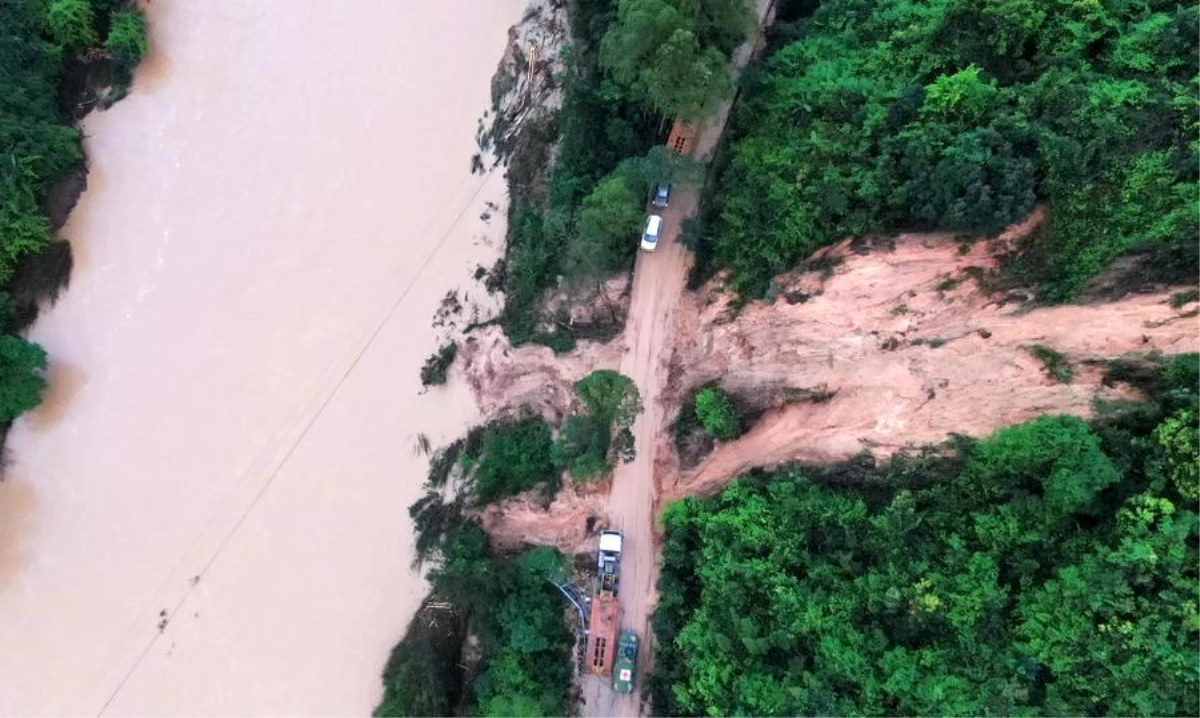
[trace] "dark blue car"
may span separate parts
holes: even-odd
[[[662,209],[667,207],[669,198],[670,186],[664,183],[656,184],[654,195],[652,200],[652,204],[655,208]]]

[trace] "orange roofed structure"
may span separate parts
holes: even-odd
[[[689,155],[691,151],[694,137],[696,133],[696,127],[695,123],[687,120],[677,119],[673,125],[668,138],[667,145],[669,148],[682,155]]]

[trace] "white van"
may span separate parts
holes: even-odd
[[[662,219],[661,215],[649,215],[641,241],[641,248],[646,251],[653,252],[656,248],[657,242],[661,231]]]

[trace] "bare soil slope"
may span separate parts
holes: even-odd
[[[1116,302],[1036,308],[983,291],[978,280],[995,267],[995,243],[978,242],[966,253],[947,235],[902,235],[873,248],[845,242],[818,255],[807,270],[782,278],[774,303],[755,302],[737,312],[733,297],[714,284],[683,300],[672,362],[672,379],[664,401],[677,407],[688,391],[713,380],[737,395],[820,396],[771,409],[742,439],[719,446],[700,466],[682,473],[665,425],[661,433],[658,471],[663,501],[715,490],[749,468],[796,462],[840,462],[864,451],[883,458],[904,447],[937,442],[954,433],[976,436],[1050,412],[1090,417],[1095,399],[1132,398],[1130,387],[1103,385],[1104,363],[1113,358],[1157,352],[1172,354],[1196,350],[1197,304],[1172,309],[1169,293],[1131,296]],[[1033,352],[1039,346],[1063,354],[1075,374],[1069,382],[1059,381]],[[1040,215],[1013,231],[1028,231]]]
[[[1172,308],[1169,292],[1131,296],[1107,303],[1035,307],[980,287],[997,262],[995,254],[1042,219],[1040,212],[996,241],[974,243],[967,252],[952,235],[910,234],[867,242],[845,242],[818,253],[799,271],[779,277],[777,299],[739,307],[719,279],[681,299],[670,327],[669,354],[654,359],[643,347],[631,347],[621,362],[625,338],[603,345],[590,343],[560,358],[541,347],[508,348],[500,334],[484,333],[466,353],[464,369],[479,402],[491,414],[529,403],[553,417],[571,404],[570,384],[594,368],[618,366],[637,379],[644,395],[656,396],[636,428],[639,459],[654,455],[658,506],[683,496],[711,494],[748,469],[797,462],[827,463],[845,460],[865,451],[883,459],[903,448],[942,441],[953,433],[978,436],[1049,412],[1091,417],[1095,399],[1138,398],[1131,386],[1103,384],[1104,365],[1109,359],[1196,351],[1197,303]],[[566,489],[547,510],[534,500],[516,500],[490,508],[484,521],[498,543],[556,545],[567,551],[587,551],[593,536],[588,525],[610,520],[613,502],[634,500],[630,493],[615,494],[607,507],[602,496]],[[695,467],[682,470],[670,428],[687,393],[712,381],[736,395],[772,405],[741,439],[720,445]],[[643,300],[651,269],[637,280],[628,336],[646,336],[638,322],[656,322],[667,307]],[[1064,384],[1031,352],[1038,345],[1063,354],[1075,375]],[[670,356],[668,379],[659,385],[652,369]],[[635,464],[621,471],[614,486],[624,491]]]

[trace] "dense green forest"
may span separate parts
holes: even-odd
[[[1028,215],[1037,202],[1047,205],[1049,219],[1009,265],[1011,280],[1036,287],[1045,301],[1069,301],[1119,257],[1133,252],[1143,255],[1142,272],[1129,280],[1195,279],[1197,272],[1198,114],[1197,43],[1199,15],[1196,3],[1168,0],[823,0],[813,14],[814,2],[782,0],[769,60],[747,76],[732,124],[732,145],[710,192],[703,255],[714,269],[729,268],[738,290],[761,295],[772,277],[821,247],[848,236],[916,229],[938,229],[985,237]]]
[[[564,619],[567,604],[553,583],[562,580],[569,568],[565,557],[551,549],[539,548],[506,555],[493,552],[486,532],[464,512],[471,498],[464,494],[448,502],[436,487],[445,477],[437,460],[432,465],[428,493],[409,509],[416,529],[418,559],[429,563],[430,598],[411,622],[383,670],[384,695],[375,716],[558,716],[567,714],[573,637]],[[516,429],[537,433],[533,423],[506,426],[509,435]],[[485,445],[487,438],[472,440]]]
[[[726,71],[730,53],[747,30],[750,16],[743,0],[569,0],[567,9],[572,42],[564,51],[563,105],[551,120],[523,128],[515,147],[501,151],[509,157],[510,207],[503,284],[507,301],[502,323],[514,345],[535,340],[561,350],[571,347],[575,335],[585,335],[589,328],[567,327],[540,313],[545,292],[562,280],[571,288],[585,287],[631,267],[645,205],[655,181],[699,183],[702,174],[697,167],[660,147],[675,116],[698,116],[730,89]],[[592,328],[598,335],[610,334],[620,327]]]
[[[959,437],[949,457],[944,449],[901,458],[877,468],[869,461],[822,469],[795,469],[743,478],[712,500],[687,499],[667,507],[659,604],[652,620],[658,645],[650,690],[658,715],[1193,715],[1200,712],[1200,617],[1197,604],[1200,479],[1197,390],[1200,360],[1192,353],[1158,366],[1114,363],[1108,379],[1136,382],[1154,398],[1147,402],[1105,406],[1091,425],[1073,417],[1046,416],[976,442]]]
[[[427,577],[431,586],[430,598],[393,651],[383,673],[384,696],[374,715],[380,716],[559,716],[567,714],[573,637],[564,619],[566,603],[552,581],[560,580],[567,569],[565,557],[550,548],[533,549],[510,555],[493,554],[486,534],[475,521],[464,518],[460,507],[448,506],[433,498],[417,503],[411,510],[425,540],[423,558],[433,562]],[[442,612],[430,616],[429,602],[444,605]],[[438,514],[437,521],[429,521],[430,512]]]
[[[6,0],[0,4],[0,424],[6,425],[19,415],[38,405],[46,382],[41,374],[47,363],[45,352],[17,334],[35,318],[39,302],[54,299],[70,277],[71,257],[68,243],[54,240],[55,229],[66,217],[51,217],[46,206],[57,182],[82,169],[84,161],[80,133],[73,125],[87,108],[112,101],[123,93],[135,65],[147,49],[146,28],[140,12],[128,0]]]

